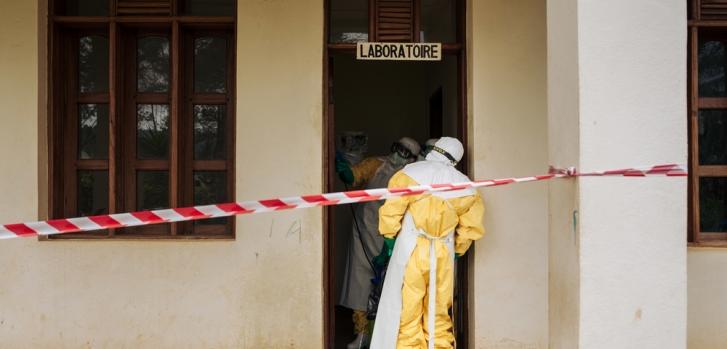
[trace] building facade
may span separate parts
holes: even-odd
[[[420,9],[410,20],[406,39],[387,38],[385,17],[365,6],[388,1],[299,0],[134,2],[117,0],[98,10],[96,1],[0,1],[0,152],[0,224],[101,212],[318,193],[338,189],[331,163],[337,135],[343,131],[367,129],[371,153],[384,153],[395,135],[456,135],[466,141],[467,173],[477,179],[544,174],[550,166],[597,170],[668,163],[690,163],[690,178],[576,178],[484,189],[487,235],[468,253],[459,276],[459,303],[464,305],[461,340],[468,348],[721,348],[727,346],[727,277],[723,276],[727,185],[724,116],[726,34],[721,31],[720,1],[648,0],[524,0],[412,1]],[[0,245],[0,348],[334,348],[343,321],[335,309],[341,240],[351,232],[340,211],[318,208],[243,216],[233,220],[55,238],[3,240]],[[411,62],[369,63],[354,60],[351,41],[442,41],[444,59],[437,65]]]

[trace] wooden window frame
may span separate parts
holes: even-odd
[[[48,132],[48,213],[51,218],[76,217],[76,170],[99,169],[108,171],[108,213],[132,212],[136,206],[136,170],[163,170],[169,173],[169,207],[190,206],[194,204],[193,170],[217,170],[226,172],[226,201],[235,201],[235,75],[237,0],[233,16],[209,16],[187,15],[182,13],[182,0],[170,0],[170,15],[133,15],[116,13],[117,0],[109,0],[109,16],[75,16],[59,15],[63,0],[49,0],[48,51],[49,55],[48,74],[49,79]],[[224,225],[196,226],[191,222],[170,223],[143,227],[109,229],[89,232],[40,237],[41,240],[61,240],[72,239],[95,240],[103,239],[112,240],[185,240],[208,239],[235,240],[235,220],[231,216]],[[227,38],[227,61],[226,89],[224,93],[203,95],[193,94],[193,39],[201,34],[211,34]],[[140,36],[167,36],[170,47],[170,85],[167,93],[136,93],[136,59],[123,59],[136,56],[135,44]],[[81,94],[77,92],[77,64],[69,64],[77,54],[78,37],[98,34],[109,39],[109,79],[108,93],[94,94]],[[135,159],[136,133],[136,103],[143,104],[168,104],[170,112],[169,129],[169,157],[164,160],[139,160]],[[225,105],[225,160],[199,161],[193,159],[193,123],[192,104],[207,102]],[[108,160],[76,160],[77,133],[74,107],[83,103],[108,103]]]
[[[709,31],[724,30],[719,35],[727,40],[727,15],[722,19],[709,18],[705,20],[701,12],[703,0],[688,0],[689,19],[688,24],[688,89],[689,93],[688,104],[689,171],[688,204],[688,240],[690,246],[727,247],[727,232],[703,232],[700,228],[700,201],[699,180],[703,177],[727,177],[727,165],[699,165],[699,149],[698,118],[700,109],[727,109],[727,97],[699,97],[699,71],[698,62],[699,40],[705,36],[709,37],[716,34]]]
[[[466,42],[466,36],[464,10],[466,4],[466,0],[451,0],[455,1],[457,22],[457,28],[455,38],[455,42],[442,42],[442,51],[445,53],[458,53],[462,51]],[[339,43],[331,42],[328,29],[330,26],[330,2],[333,0],[325,0],[326,11],[325,15],[326,31],[324,39],[328,50],[336,52],[346,52],[350,51],[355,52],[357,43]],[[368,0],[368,32],[369,41],[377,37],[376,29],[377,25],[376,6],[377,0]],[[413,4],[413,34],[414,42],[420,42],[421,16],[421,0],[412,0]]]

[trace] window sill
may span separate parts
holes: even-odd
[[[689,242],[687,246],[689,247],[687,248],[727,248],[727,240],[715,240],[711,241],[707,241],[693,242]]]

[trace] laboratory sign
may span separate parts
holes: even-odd
[[[440,61],[442,54],[442,43],[389,43],[367,42],[361,42],[357,44],[357,60],[390,60],[413,61]]]

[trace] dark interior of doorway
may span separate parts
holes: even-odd
[[[357,61],[351,52],[330,53],[328,64],[328,137],[334,137],[334,141],[328,140],[329,148],[340,146],[340,136],[346,131],[363,132],[368,138],[368,152],[364,156],[380,156],[388,154],[392,143],[402,136],[408,136],[422,143],[429,139],[443,136],[462,137],[464,124],[462,112],[460,56],[445,54],[441,62],[411,62]],[[352,214],[349,206],[333,206],[328,212],[328,287],[329,297],[327,315],[329,326],[327,344],[333,348],[344,348],[354,337],[351,311],[338,305],[346,262],[348,247],[352,234]],[[329,191],[345,191],[343,183],[332,173],[333,161],[329,161]],[[455,307],[461,306],[466,298],[464,282],[457,282]],[[462,324],[463,318],[459,316],[454,327],[460,329],[457,337],[462,337],[467,327]],[[458,273],[467,269],[464,265],[458,269]],[[466,342],[465,338],[458,338],[458,343]]]

